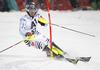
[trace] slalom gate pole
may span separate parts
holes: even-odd
[[[51,59],[53,59],[53,55],[52,48],[52,32],[51,25],[51,21],[49,9],[49,5],[48,0],[46,0],[47,4],[48,13],[49,21],[50,34],[50,41],[51,53]]]
[[[5,49],[1,51],[0,52],[1,53],[13,47],[14,46],[15,46],[24,41],[26,40],[23,40],[19,42]]]
[[[79,33],[86,35],[93,37],[96,37],[94,35],[82,32],[69,28],[61,26],[56,24],[51,24],[58,27],[59,27],[72,31]]]

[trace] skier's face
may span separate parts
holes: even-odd
[[[30,16],[34,16],[36,12],[37,11],[33,8],[29,9],[29,12]]]
[[[34,16],[35,14],[35,12],[29,12],[30,16]]]

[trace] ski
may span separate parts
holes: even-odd
[[[76,59],[65,58],[66,60],[74,64],[78,64],[76,63],[80,60]]]
[[[77,58],[79,61],[88,62],[89,62],[91,58],[92,57],[79,57]]]
[[[64,59],[74,64],[77,64],[79,60],[80,61],[85,62],[89,62],[91,58],[92,57],[80,57],[72,58],[68,57],[70,58],[63,56],[62,56]]]
[[[85,62],[89,62],[91,58],[92,57],[75,57],[73,58],[67,57],[63,55],[59,54],[58,56],[54,56],[58,59],[61,60],[62,59],[66,60],[71,63],[76,64],[80,61]]]
[[[92,57],[79,57],[75,59],[67,58],[64,59],[74,64],[77,64],[79,62],[77,61],[89,62],[91,58]]]
[[[69,58],[59,54],[56,58],[60,60],[63,59],[71,63],[76,64],[78,64],[76,63],[80,60],[78,59],[74,58],[76,59]]]

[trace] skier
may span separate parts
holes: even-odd
[[[47,27],[48,23],[44,18],[43,19],[41,15],[37,13],[38,11],[38,9],[34,2],[31,2],[27,4],[25,8],[27,13],[27,14],[23,16],[20,20],[20,24],[19,29],[20,34],[25,38],[28,36],[30,36],[34,35],[34,39],[32,40],[26,40],[24,41],[26,45],[30,46],[29,47],[33,46],[38,49],[43,49],[46,53],[49,58],[50,54],[50,40],[51,39],[47,38],[39,32],[38,32],[37,28],[37,24],[41,24],[40,25],[45,27],[46,25]],[[52,46],[54,58],[55,57],[59,58],[57,57],[64,57],[62,56],[66,53],[61,49],[53,42],[52,41]],[[47,22],[47,23],[39,21],[42,20]]]
[[[29,47],[33,46],[38,49],[43,49],[43,52],[44,50],[49,58],[50,56],[50,39],[46,37],[39,32],[38,32],[37,28],[37,24],[41,24],[40,25],[45,27],[46,26],[49,24],[44,18],[43,19],[41,15],[37,13],[38,11],[38,9],[34,2],[31,2],[27,4],[25,8],[27,13],[27,14],[23,16],[20,20],[20,24],[19,29],[20,34],[24,37],[23,38],[29,37],[30,39],[32,36],[32,41],[31,39],[27,40],[24,41],[26,45],[30,46]],[[66,58],[65,56],[66,52],[65,52],[60,48],[53,42],[52,41],[52,45],[53,57],[55,57],[59,59],[61,58],[65,58],[66,60],[75,64],[79,61],[77,60],[88,61],[89,61],[90,57],[88,59],[83,57],[82,58],[74,59]]]

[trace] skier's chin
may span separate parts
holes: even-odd
[[[35,14],[35,12],[33,12],[29,14],[31,15],[29,16],[34,16]]]

